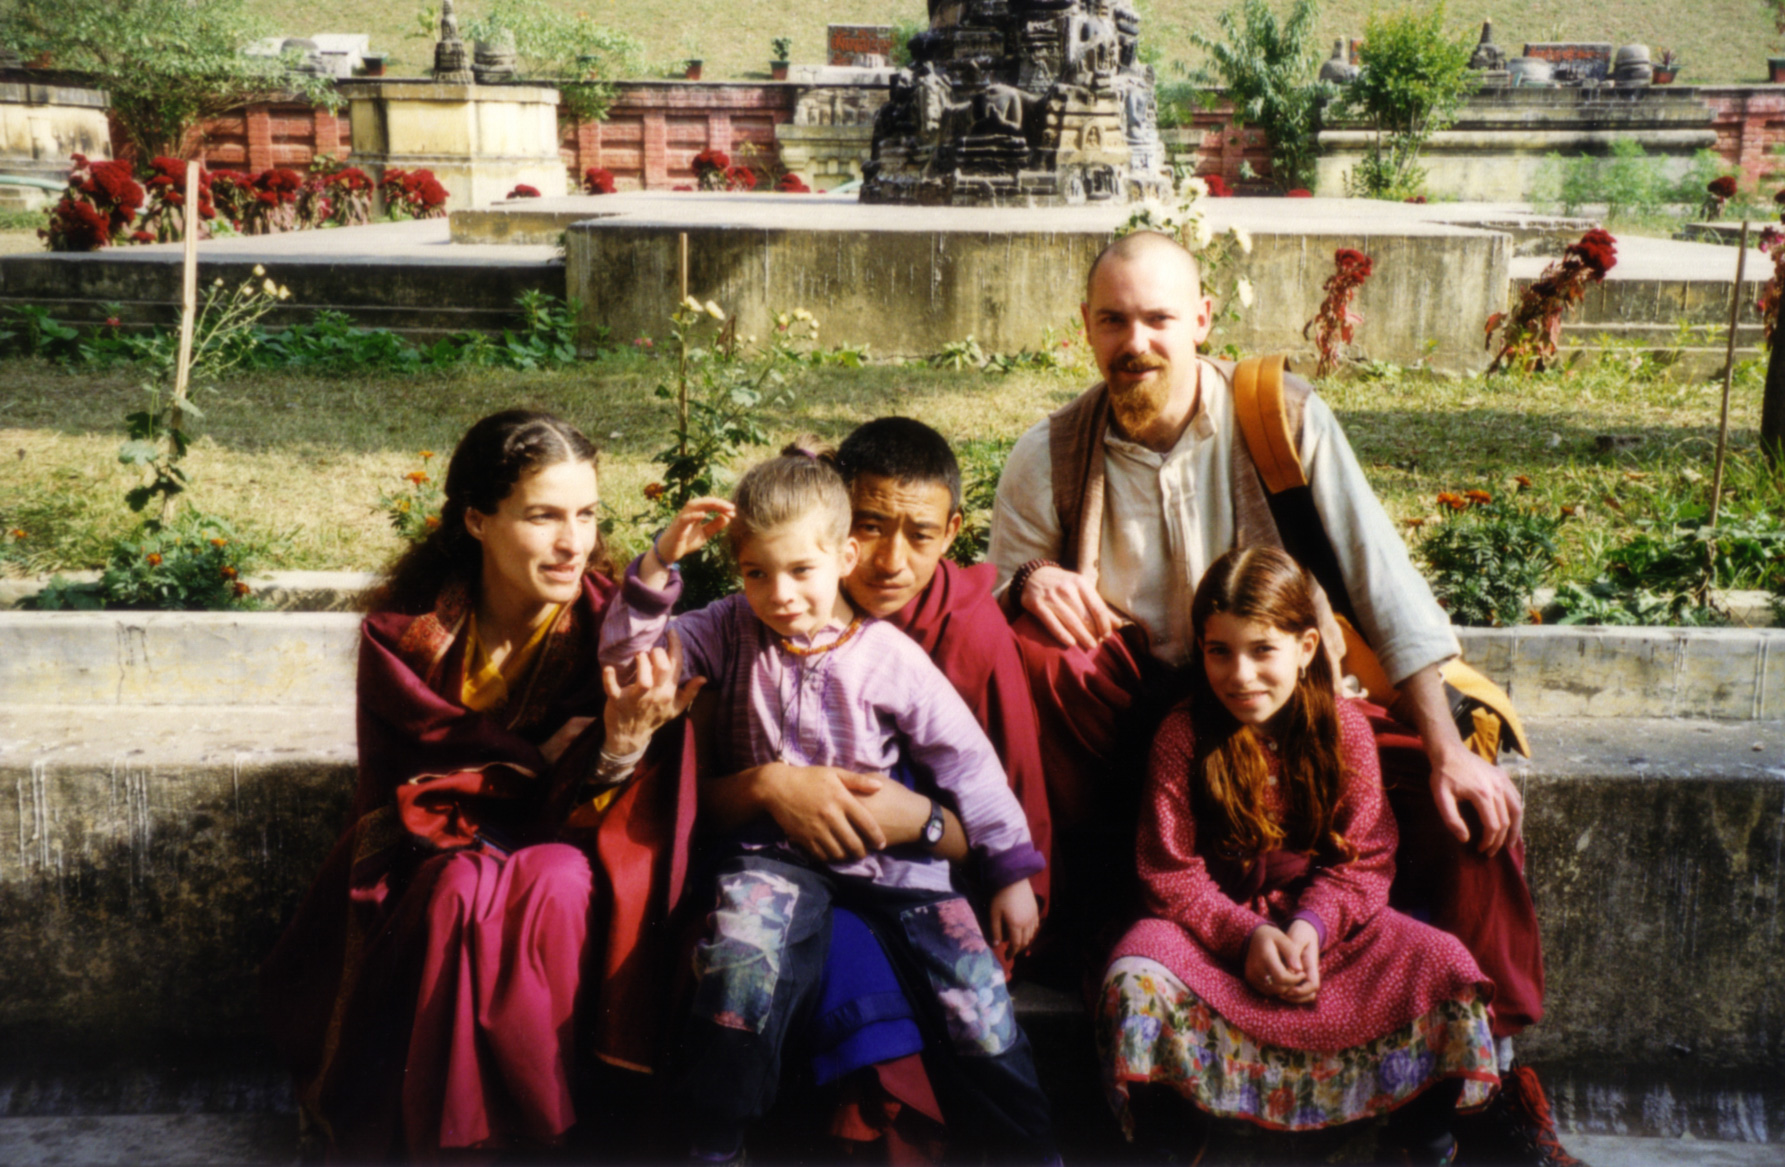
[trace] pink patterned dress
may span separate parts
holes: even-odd
[[[1334,825],[1359,854],[1350,862],[1326,866],[1278,851],[1243,865],[1219,858],[1210,840],[1198,840],[1190,793],[1195,729],[1186,703],[1162,722],[1150,759],[1148,797],[1151,813],[1140,830],[1137,863],[1148,912],[1116,945],[1103,984],[1096,1030],[1110,1103],[1131,1135],[1127,1090],[1132,1083],[1163,1082],[1211,1114],[1290,1131],[1330,1126],[1388,1112],[1445,1077],[1465,1080],[1460,1109],[1483,1105],[1498,1084],[1489,1013],[1493,989],[1459,940],[1386,907],[1397,834],[1384,794],[1373,736],[1364,715],[1348,701],[1339,704],[1344,779]],[[1244,956],[1253,930],[1267,922],[1286,929],[1297,916],[1311,922],[1320,936],[1320,989],[1313,1004],[1297,1005],[1257,994],[1243,979]],[[1284,806],[1273,782],[1266,807],[1280,815]],[[1280,765],[1270,754],[1272,778]]]

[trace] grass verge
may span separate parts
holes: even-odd
[[[187,467],[194,478],[189,500],[267,541],[273,568],[377,570],[399,548],[377,499],[401,488],[423,449],[439,452],[435,473],[470,422],[497,409],[522,406],[558,411],[603,445],[602,487],[621,555],[642,546],[624,521],[643,509],[642,489],[658,477],[650,457],[668,442],[667,408],[652,393],[672,372],[666,362],[629,353],[555,370],[526,373],[470,368],[435,374],[319,376],[262,373],[232,381],[199,399],[206,416]],[[1644,521],[1672,519],[1709,500],[1720,386],[1672,379],[1648,366],[1602,361],[1590,367],[1547,375],[1454,380],[1379,365],[1323,385],[1387,510],[1416,543],[1441,491],[1511,491],[1519,475],[1531,479],[1524,502],[1576,509],[1561,531],[1563,579],[1591,579],[1606,548],[1630,537]],[[20,574],[98,566],[109,543],[135,522],[121,500],[136,478],[115,459],[125,413],[141,406],[137,375],[127,368],[97,374],[16,358],[0,362],[0,530],[25,530],[0,559],[0,572]],[[956,442],[1007,443],[1092,380],[1085,371],[990,373],[878,364],[864,368],[803,368],[794,375],[795,403],[764,418],[774,446],[808,431],[836,441],[862,420],[892,412],[922,418]],[[1725,512],[1730,518],[1785,513],[1785,477],[1769,471],[1755,446],[1762,372],[1751,364],[1740,371],[1735,391]]]

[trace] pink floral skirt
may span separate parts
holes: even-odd
[[[1224,1019],[1165,966],[1144,957],[1122,957],[1106,971],[1095,1029],[1108,1099],[1128,1138],[1134,1135],[1128,1099],[1131,1084],[1164,1083],[1212,1116],[1243,1119],[1276,1130],[1307,1130],[1343,1124],[1389,1112],[1443,1078],[1462,1078],[1465,1086],[1457,1108],[1467,1111],[1485,1105],[1499,1085],[1488,1007],[1477,995],[1445,1001],[1400,1029],[1358,1046],[1333,1052],[1299,1050],[1259,1042]]]

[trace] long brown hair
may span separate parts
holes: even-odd
[[[598,466],[598,448],[574,426],[550,413],[511,409],[490,415],[473,424],[459,442],[449,462],[443,489],[445,497],[439,526],[400,557],[365,600],[369,611],[399,611],[417,614],[431,610],[441,589],[457,581],[475,589],[481,575],[483,547],[466,529],[465,518],[468,508],[492,515],[524,475],[561,462],[580,462]],[[587,570],[609,572],[605,544],[598,540]]]
[[[1275,822],[1263,807],[1268,764],[1259,735],[1235,719],[1211,688],[1200,656],[1209,617],[1220,612],[1298,636],[1319,627],[1312,580],[1292,558],[1276,548],[1258,547],[1229,551],[1208,568],[1191,604],[1198,656],[1191,668],[1196,747],[1192,763],[1192,800],[1199,822],[1209,824],[1217,851],[1237,859],[1280,848],[1331,863],[1354,859],[1356,851],[1333,826],[1343,773],[1338,746],[1340,737],[1331,664],[1325,651],[1316,651],[1275,722],[1281,766],[1279,780],[1287,806],[1282,823]]]

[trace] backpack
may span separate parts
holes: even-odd
[[[1372,649],[1358,629],[1333,547],[1319,514],[1299,454],[1299,431],[1292,427],[1283,382],[1288,358],[1280,354],[1239,361],[1232,373],[1235,418],[1267,496],[1269,508],[1287,553],[1312,574],[1326,592],[1345,639],[1345,673],[1355,677],[1370,700],[1394,712],[1400,699]],[[1442,665],[1440,672],[1451,714],[1466,745],[1488,761],[1496,761],[1501,745],[1529,758],[1530,745],[1507,693],[1459,657]]]

